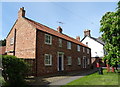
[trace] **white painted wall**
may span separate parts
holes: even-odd
[[[82,43],[86,44],[87,41],[88,43],[88,47],[92,48],[91,49],[91,57],[96,57],[96,56],[100,57],[104,57],[104,52],[103,45],[96,41],[87,36],[82,42]]]

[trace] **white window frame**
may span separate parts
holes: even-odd
[[[67,49],[71,49],[71,42],[68,41],[67,44]]]
[[[82,58],[78,57],[78,65],[81,65],[81,59]]]
[[[57,63],[58,63],[57,67],[58,71],[60,71],[59,68],[59,57],[61,54],[62,60],[62,70],[64,70],[64,52],[57,52],[58,56]]]
[[[67,57],[68,61],[68,65],[72,65],[72,57],[70,56]]]
[[[10,45],[13,45],[14,43],[14,38],[12,38],[14,37],[10,38]]]
[[[83,52],[85,52],[85,47],[83,47]]]
[[[62,39],[59,38],[59,47],[62,47]]]
[[[48,34],[45,34],[45,44],[51,45],[52,44],[52,36]],[[48,39],[49,42],[48,43],[46,39]],[[47,37],[48,37],[48,38]],[[49,38],[49,39],[48,39]]]
[[[88,50],[90,49],[87,49],[87,53],[88,55],[90,51]]]
[[[77,50],[79,53],[80,49],[80,45],[77,45]]]
[[[44,65],[47,66],[51,66],[52,64],[52,55],[50,54],[45,54],[44,59]],[[50,62],[47,64],[46,63],[46,59],[47,61],[46,57],[49,57],[48,61]]]

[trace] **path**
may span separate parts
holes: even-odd
[[[96,70],[96,69],[92,70],[89,70],[85,71],[87,70],[79,72],[74,72],[63,75],[52,76],[48,77],[41,77],[35,78],[35,80],[32,84],[31,83],[32,87],[44,87],[42,86],[47,87],[61,87],[59,86],[64,85],[72,81],[80,78],[89,74],[91,74],[97,71]]]
[[[96,70],[91,70],[91,71],[83,73],[78,73],[74,75],[64,79],[50,83],[49,86],[51,87],[55,85],[57,85],[54,87],[59,87],[68,83],[74,80],[78,79],[87,75],[90,74],[94,73]]]

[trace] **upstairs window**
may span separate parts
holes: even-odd
[[[51,66],[52,64],[52,55],[50,54],[45,54],[44,64],[47,66]]]
[[[78,56],[78,65],[81,65],[81,60]]]
[[[62,47],[62,39],[59,39],[59,47]]]
[[[90,63],[90,59],[88,57],[87,62],[88,66]]]
[[[71,42],[67,42],[67,49],[71,49]]]
[[[72,65],[72,60],[71,56],[68,56],[68,65]]]
[[[85,47],[83,47],[83,52],[85,52]]]
[[[80,45],[77,45],[77,51],[80,51]]]
[[[89,49],[87,49],[87,54],[89,54]]]
[[[13,45],[14,43],[14,38],[12,38],[14,37],[10,38],[10,45]]]
[[[52,36],[47,34],[45,34],[45,44],[47,44],[51,45],[52,43]]]

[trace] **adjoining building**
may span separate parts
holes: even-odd
[[[18,18],[7,36],[6,41],[6,49],[7,55],[13,55],[18,57],[19,58],[23,58],[30,63],[33,64],[34,69],[33,70],[34,75],[39,76],[44,75],[61,72],[61,71],[65,72],[74,71],[79,71],[81,70],[90,68],[91,62],[91,49],[87,46],[80,42],[80,37],[78,37],[75,39],[64,34],[63,35],[62,28],[59,26],[57,29],[57,31],[50,28],[44,25],[34,21],[26,17],[25,16],[25,11],[23,6],[19,11],[18,14]]]
[[[5,53],[6,49],[6,46],[0,46],[0,55],[6,55],[6,51]]]
[[[100,37],[96,38],[92,37],[90,31],[91,30],[85,30],[84,33],[84,38],[80,41],[89,47],[91,48],[91,55],[92,63],[95,63],[102,59],[106,54],[106,50],[105,52],[104,47],[105,44]]]

